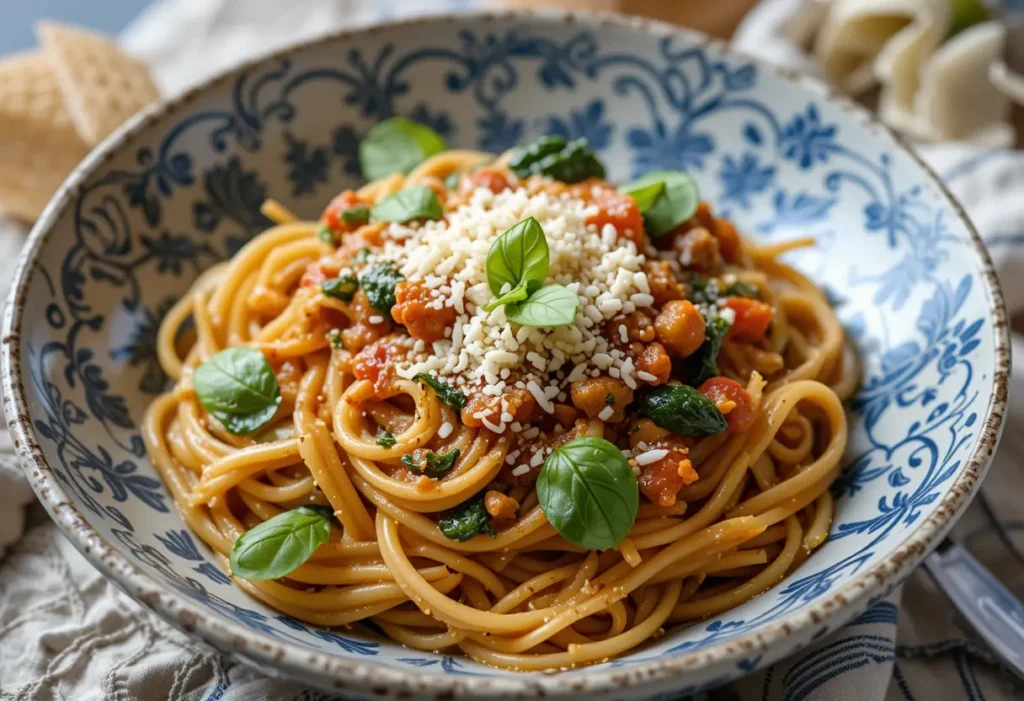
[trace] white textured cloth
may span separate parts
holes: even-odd
[[[331,697],[298,686],[268,679],[189,640],[128,599],[93,569],[65,540],[36,504],[29,508],[29,530],[22,536],[24,505],[31,501],[5,431],[0,430],[0,700],[144,701],[167,698],[176,701],[322,701]],[[932,701],[1000,701],[1024,697],[1024,684],[1007,674],[961,622],[955,610],[922,571],[917,573],[899,590],[841,630],[791,658],[707,696],[730,701]],[[278,13],[275,0],[165,0],[152,8],[123,38],[126,45],[153,64],[162,88],[172,93],[248,54],[340,26],[346,19],[395,14],[397,2],[378,0],[290,0],[288,13]],[[973,151],[955,147],[931,147],[925,155],[965,205],[991,248],[1012,313],[1024,311],[1024,170],[1024,154]],[[956,528],[955,535],[1019,597],[1024,597],[1024,524],[1013,504],[1024,491],[1024,368],[1014,376],[1007,430],[990,476],[974,504]],[[0,222],[0,289],[7,289],[11,262],[25,235],[20,227]],[[1024,359],[1024,337],[1014,339],[1014,356]],[[413,11],[437,6],[438,2],[412,2]],[[785,55],[785,48],[765,46],[773,56]],[[260,19],[273,12],[274,22]]]

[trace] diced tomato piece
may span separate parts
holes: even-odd
[[[727,262],[732,263],[737,261],[741,252],[741,242],[735,227],[731,221],[724,219],[718,219],[715,224],[714,233],[717,237],[719,245],[720,253]]]
[[[599,231],[606,224],[610,224],[616,228],[619,236],[633,241],[640,248],[643,244],[644,231],[643,226],[643,219],[633,198],[613,190],[603,190],[593,198],[593,204],[600,208],[597,213],[587,218],[586,223],[596,225]]]
[[[708,379],[697,390],[717,405],[723,412],[728,423],[728,432],[733,433],[742,432],[748,429],[755,420],[755,414],[751,397],[744,387],[734,380],[721,376]]]
[[[341,217],[342,213],[357,207],[366,205],[353,190],[345,190],[334,198],[323,212],[321,220],[332,232],[339,233],[354,231],[362,223],[345,223]]]
[[[402,354],[401,350],[393,345],[394,336],[380,339],[365,347],[356,354],[351,370],[357,379],[372,381],[377,396],[383,396],[394,378],[394,365]]]
[[[478,188],[485,188],[494,193],[500,192],[510,187],[510,183],[506,174],[501,171],[486,169],[482,169],[465,175],[461,180],[459,186],[463,192],[470,192]]]
[[[759,340],[765,335],[772,321],[774,314],[774,308],[770,305],[758,300],[740,297],[730,297],[724,300],[724,305],[735,312],[735,320],[729,330],[728,335],[738,339],[751,340]]]

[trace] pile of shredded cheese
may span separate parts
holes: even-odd
[[[483,187],[470,194],[468,203],[447,214],[446,219],[409,226],[392,223],[384,233],[385,245],[372,258],[394,262],[408,281],[421,281],[432,290],[429,306],[454,308],[459,315],[449,336],[428,346],[421,340],[409,338],[410,357],[397,366],[398,374],[406,379],[424,371],[458,387],[482,387],[482,392],[500,397],[511,385],[529,391],[543,410],[553,413],[555,401],[566,402],[569,382],[604,374],[620,378],[631,388],[637,388],[637,371],[631,358],[606,338],[608,322],[653,304],[647,277],[641,268],[646,259],[633,242],[620,236],[614,226],[605,225],[602,230],[586,223],[587,217],[597,213],[597,208],[567,194],[529,193],[525,188],[508,189],[496,194]],[[551,329],[522,327],[507,321],[504,306],[488,312],[483,308],[492,298],[486,275],[486,257],[494,240],[512,226],[532,215],[544,230],[550,253],[548,283],[562,284],[577,294],[580,305],[575,325]],[[500,423],[485,422],[493,432],[524,430],[503,410]],[[625,325],[612,326],[623,344],[627,341]]]

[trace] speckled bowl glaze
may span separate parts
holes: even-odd
[[[608,15],[483,14],[422,19],[346,31],[243,66],[133,119],[87,158],[56,196],[32,233],[4,319],[2,368],[5,408],[28,477],[44,505],[74,544],[119,587],[172,624],[258,669],[357,698],[578,695],[600,698],[667,698],[717,685],[779,659],[851,620],[898,584],[952,525],[978,487],[996,444],[1005,408],[1008,361],[1004,306],[987,255],[962,211],[927,168],[866,113],[816,82],[758,64],[698,35],[665,25]],[[828,290],[864,361],[863,387],[849,409],[852,430],[846,469],[836,485],[837,512],[831,539],[778,586],[724,615],[676,630],[622,660],[555,674],[517,674],[483,667],[461,657],[411,651],[384,640],[305,625],[247,598],[213,563],[210,552],[185,526],[146,455],[137,428],[145,407],[165,383],[153,351],[158,320],[205,266],[229,255],[267,224],[257,208],[269,195],[312,218],[335,192],[360,183],[356,144],[374,122],[397,113],[429,123],[457,146],[499,151],[546,133],[587,137],[617,180],[655,168],[684,169],[696,175],[704,195],[751,236],[770,241],[814,234],[820,244],[790,257]]]

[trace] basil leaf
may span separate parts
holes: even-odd
[[[580,547],[597,550],[616,547],[627,534],[635,521],[639,503],[638,482],[629,464],[615,445],[601,438],[586,437],[573,440],[555,450],[546,460],[537,479],[536,486],[538,499],[546,518],[565,539]]]
[[[365,263],[367,260],[371,252],[371,249],[367,247],[364,247],[359,249],[353,258],[353,261],[359,263]]]
[[[727,423],[725,418],[710,399],[692,387],[685,385],[664,385],[649,390],[642,395],[639,402],[641,414],[649,418],[658,426],[680,436],[704,436],[717,434],[726,430]]]
[[[363,272],[359,278],[359,284],[364,291],[371,306],[381,312],[386,318],[391,319],[391,309],[396,304],[395,289],[397,284],[405,280],[404,276],[398,271],[392,263],[387,262],[375,266]]]
[[[730,326],[729,321],[717,315],[706,323],[705,333],[706,337],[704,343],[686,361],[687,374],[692,385],[698,386],[708,379],[719,375],[718,357],[725,336]]]
[[[376,441],[377,445],[386,448],[392,448],[397,442],[393,435],[388,430],[383,430],[378,432],[378,437]]]
[[[575,293],[560,285],[548,285],[529,296],[524,302],[507,305],[505,314],[509,320],[524,326],[535,327],[552,327],[565,326],[574,324],[579,302]]]
[[[374,180],[388,176],[395,172],[407,173],[424,160],[433,155],[447,149],[447,144],[444,139],[429,127],[404,117],[394,117],[383,121],[371,128],[367,135],[359,144],[359,157],[363,175],[369,180]]]
[[[390,195],[377,202],[371,210],[371,214],[374,219],[397,223],[403,223],[418,219],[436,220],[441,218],[443,214],[441,205],[432,189],[426,186],[419,185],[406,188]]]
[[[484,505],[485,491],[481,492],[448,511],[444,512],[438,522],[438,527],[447,538],[461,542],[467,541],[483,532],[496,538],[496,532],[491,523],[491,518]]]
[[[427,450],[424,458],[421,450],[417,450],[413,453],[402,456],[401,462],[417,473],[433,478],[440,478],[450,472],[458,458],[460,453],[459,449],[454,449],[441,456]]]
[[[334,243],[334,234],[328,226],[322,224],[318,230],[318,235],[319,239],[325,243],[332,244]]]
[[[525,300],[529,296],[525,284],[521,284],[508,292],[500,296],[493,299],[484,306],[484,311],[491,311],[500,306],[511,304]]]
[[[360,224],[368,222],[370,215],[370,208],[364,204],[341,212],[341,218],[344,223],[349,224]]]
[[[648,184],[637,187],[629,185],[625,185],[619,188],[620,192],[629,195],[633,198],[640,213],[642,214],[648,210],[664,192],[665,184],[663,180],[657,180]]]
[[[444,178],[443,182],[446,188],[450,190],[453,190],[457,188],[460,182],[461,174],[457,172],[453,172]]]
[[[461,410],[467,404],[467,398],[465,394],[446,383],[426,373],[419,373],[413,376],[413,381],[422,381],[433,389],[437,394],[440,400],[447,405],[457,410]]]
[[[330,345],[334,349],[344,349],[344,344],[339,329],[332,329],[327,335],[327,339]]]
[[[640,209],[644,216],[645,230],[649,236],[655,237],[668,233],[693,216],[699,203],[699,194],[695,181],[687,174],[675,171],[653,171],[632,182],[620,187],[620,192],[631,195],[636,192],[645,190],[654,183],[663,182],[663,190],[647,209]]]
[[[335,298],[349,303],[358,289],[358,281],[354,276],[346,275],[337,278],[325,281],[321,284],[322,293],[327,296]]]
[[[233,545],[230,557],[232,575],[251,580],[262,580],[277,579],[291,573],[311,557],[318,547],[329,541],[332,510],[315,506],[303,506],[280,514],[260,524],[240,536]]]
[[[580,139],[570,142],[559,136],[545,136],[518,151],[509,162],[509,167],[520,179],[535,174],[548,175],[557,180],[567,183],[579,182],[590,177],[605,178],[605,167],[588,148],[586,139]]]
[[[549,250],[544,231],[535,218],[531,216],[508,229],[493,242],[489,250],[486,261],[486,269],[488,284],[494,296],[500,295],[504,285],[508,284],[512,290],[524,286],[528,295],[542,286],[546,278],[549,265]]]
[[[280,390],[276,376],[263,354],[257,350],[245,347],[234,347],[218,352],[194,370],[193,383],[198,399],[206,411],[223,424],[226,430],[233,434],[249,434],[266,424],[273,418],[281,401]]]

